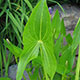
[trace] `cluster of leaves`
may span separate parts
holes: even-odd
[[[2,68],[4,67],[5,68],[5,76],[8,76],[8,67],[12,58],[13,54],[10,53],[6,54],[7,52],[6,48],[4,44],[3,39],[9,38],[8,39],[14,44],[19,46],[17,47],[21,47],[22,45],[21,46],[22,42],[22,37],[23,31],[25,24],[28,20],[28,17],[32,11],[33,8],[37,2],[37,0],[32,0],[30,3],[29,0],[0,0],[0,72],[1,70],[0,74],[1,72],[0,76],[3,76],[3,72]],[[7,57],[6,59],[6,55],[8,55]],[[3,65],[4,62],[4,66]]]
[[[31,12],[34,5],[32,6],[31,4],[33,1],[31,3],[27,0],[22,1],[24,0],[20,0],[16,1],[18,0],[13,1],[13,0],[12,1],[8,0],[4,1],[6,0],[0,0],[0,5],[1,3],[0,8],[0,23],[1,21],[0,26],[0,34],[1,36],[4,32],[4,38],[7,37],[12,41],[16,42],[15,41],[15,36],[17,40],[17,41],[21,43],[21,36],[23,32],[23,29],[25,24],[28,20],[28,17],[30,13]]]
[[[8,67],[10,64],[11,60],[13,56],[14,55],[9,52],[8,53],[7,55],[6,52],[7,54],[7,50],[4,44],[3,39],[4,39],[8,38],[11,42],[21,48],[22,46],[22,37],[25,24],[28,20],[28,18],[30,14],[31,13],[33,8],[36,4],[38,1],[39,0],[29,0],[31,1],[27,0],[0,0],[0,72],[1,70],[0,74],[1,72],[0,76],[3,76],[3,66],[5,69],[5,76],[8,76]]]
[[[23,75],[24,70],[26,70],[29,76],[30,80],[75,80],[79,80],[79,76],[80,64],[79,60],[80,54],[80,49],[79,51],[79,55],[77,65],[74,69],[72,68],[75,58],[76,49],[78,46],[79,44],[79,50],[80,48],[80,37],[79,39],[80,33],[80,18],[73,33],[73,39],[72,36],[70,34],[66,35],[66,32],[64,24],[64,19],[60,20],[60,18],[58,10],[56,12],[54,16],[52,21],[51,22],[50,16],[46,2],[46,0],[40,0],[39,2],[34,9],[24,29],[22,37],[23,39],[23,49],[18,47],[18,46],[13,45],[9,40],[4,40],[5,45],[15,56],[15,57],[19,58],[18,68],[16,78],[16,80],[21,80],[21,79]],[[63,38],[65,38],[67,42],[67,44],[65,45],[63,45]],[[76,77],[75,75],[76,73]]]

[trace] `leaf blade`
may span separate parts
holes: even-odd
[[[9,41],[8,42],[5,40],[4,39],[4,44],[10,51],[11,52],[17,57],[19,57],[21,55],[22,51],[22,49],[17,47],[14,45]]]

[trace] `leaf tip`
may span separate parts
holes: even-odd
[[[9,45],[10,43],[10,42],[7,38],[6,40],[8,43]]]

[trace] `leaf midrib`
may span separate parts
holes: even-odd
[[[40,41],[41,39],[42,35],[41,37],[42,27],[42,23],[43,11],[43,7],[42,10],[40,22]],[[44,8],[44,5],[43,6]]]

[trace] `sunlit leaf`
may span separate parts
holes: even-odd
[[[55,73],[56,69],[56,60],[54,55],[53,44],[52,36],[51,27],[50,16],[47,5],[46,4],[46,0],[41,0],[34,9],[26,26],[24,30],[23,37],[23,44],[24,46],[23,53],[20,57],[20,62],[19,60],[17,75],[16,80],[20,80],[22,77],[22,76],[27,64],[33,59],[35,59],[38,55],[40,50],[41,60],[42,58],[42,64],[44,71],[45,74],[47,74],[46,76],[50,77],[52,79]]]

